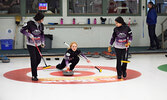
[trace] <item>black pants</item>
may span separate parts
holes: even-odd
[[[119,49],[115,48],[116,55],[117,59],[116,70],[117,68],[117,75],[120,76],[124,73],[126,72],[127,67],[127,63],[125,63],[121,64],[121,60],[125,60],[126,49]]]
[[[70,68],[70,70],[73,70],[79,61],[80,60],[79,57],[76,57],[74,58],[68,62],[71,63]],[[59,64],[55,67],[61,70],[66,67],[66,63],[64,58],[61,63],[62,64]]]
[[[148,29],[150,41],[150,47],[153,47],[151,48],[155,47],[155,44],[153,43],[156,43],[156,47],[159,48],[159,42],[156,35],[155,31],[156,27],[156,25],[148,25]]]
[[[28,45],[27,46],[30,56],[31,64],[31,68],[32,76],[37,76],[37,68],[41,60],[41,57],[36,47]],[[41,52],[41,46],[38,46],[38,47],[40,50]]]

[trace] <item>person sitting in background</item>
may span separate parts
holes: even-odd
[[[129,11],[129,8],[125,6],[127,6],[126,3],[122,3],[122,8],[120,13],[129,13],[128,9]]]
[[[116,3],[112,0],[110,0],[109,4],[108,13],[116,13],[116,9],[115,11],[116,7]]]
[[[20,0],[0,0],[0,11],[6,11],[6,13],[19,13],[20,11],[20,7],[19,3],[20,5]]]
[[[0,9],[1,13],[8,13],[9,8],[10,8],[8,0],[0,0]]]
[[[132,13],[131,9],[129,7],[128,8],[126,3],[122,3],[121,6],[122,7],[118,7],[114,10],[118,13]]]
[[[60,5],[59,0],[45,0],[48,4],[48,10],[49,10],[53,13],[57,13],[55,14],[60,13],[59,8],[59,3]]]

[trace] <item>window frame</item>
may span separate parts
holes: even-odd
[[[67,0],[67,16],[102,16],[102,15],[104,12],[102,7],[102,14],[90,14],[92,13],[86,14],[70,14],[69,11],[69,0]],[[102,0],[102,6],[103,8],[104,1],[106,0]]]
[[[26,11],[26,0],[20,0],[20,13],[16,14],[0,14],[0,17],[15,17],[13,16],[19,15],[25,17],[31,17],[35,15],[36,14],[27,14]],[[60,13],[58,14],[43,14],[46,16],[62,16],[63,8],[62,0],[60,0]]]
[[[46,16],[62,16],[63,9],[61,8],[63,8],[62,1],[63,0],[60,0],[60,13],[58,14],[43,14]],[[22,16],[24,16],[29,17],[30,15],[30,17],[36,15],[34,14],[27,14],[26,11],[26,0],[23,0],[24,2],[25,7],[24,5],[24,12],[23,10]]]
[[[22,3],[23,5],[23,0],[20,0],[20,13],[8,14],[0,14],[0,17],[15,17],[13,16],[21,15],[23,6]]]
[[[112,13],[111,14],[107,13],[106,8],[107,10],[107,6],[105,5],[109,5],[108,4],[107,0],[102,0],[102,13],[100,14],[70,14],[69,11],[69,0],[67,0],[67,16],[120,16],[120,14],[116,14]],[[138,14],[121,14],[121,16],[141,16],[141,2],[143,1],[139,0],[139,10]]]

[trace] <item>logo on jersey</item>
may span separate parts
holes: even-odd
[[[120,38],[126,38],[126,34],[124,33],[119,33],[118,36]]]

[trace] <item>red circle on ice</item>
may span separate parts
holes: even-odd
[[[136,78],[142,75],[141,74],[141,73],[137,71],[129,69],[127,69],[127,77],[124,79],[117,79],[117,76],[111,76],[111,74],[107,76],[108,75],[104,76],[95,75],[97,74],[88,69],[95,69],[94,68],[93,66],[82,66],[80,65],[75,67],[78,68],[87,69],[86,71],[74,71],[74,75],[72,76],[63,76],[63,75],[62,71],[57,71],[49,73],[54,77],[39,78],[39,80],[37,81],[32,81],[30,77],[26,74],[32,71],[31,70],[30,68],[26,68],[10,71],[5,73],[4,76],[5,77],[9,79],[18,81],[27,82],[35,83],[50,84],[85,84],[102,83],[115,82],[128,80]],[[97,66],[99,68],[103,70],[113,71],[116,72],[116,71],[115,67],[111,67]],[[37,71],[42,70],[44,69],[41,67],[39,67]],[[53,66],[49,69],[55,69],[55,66]],[[103,71],[102,72],[103,74]]]

